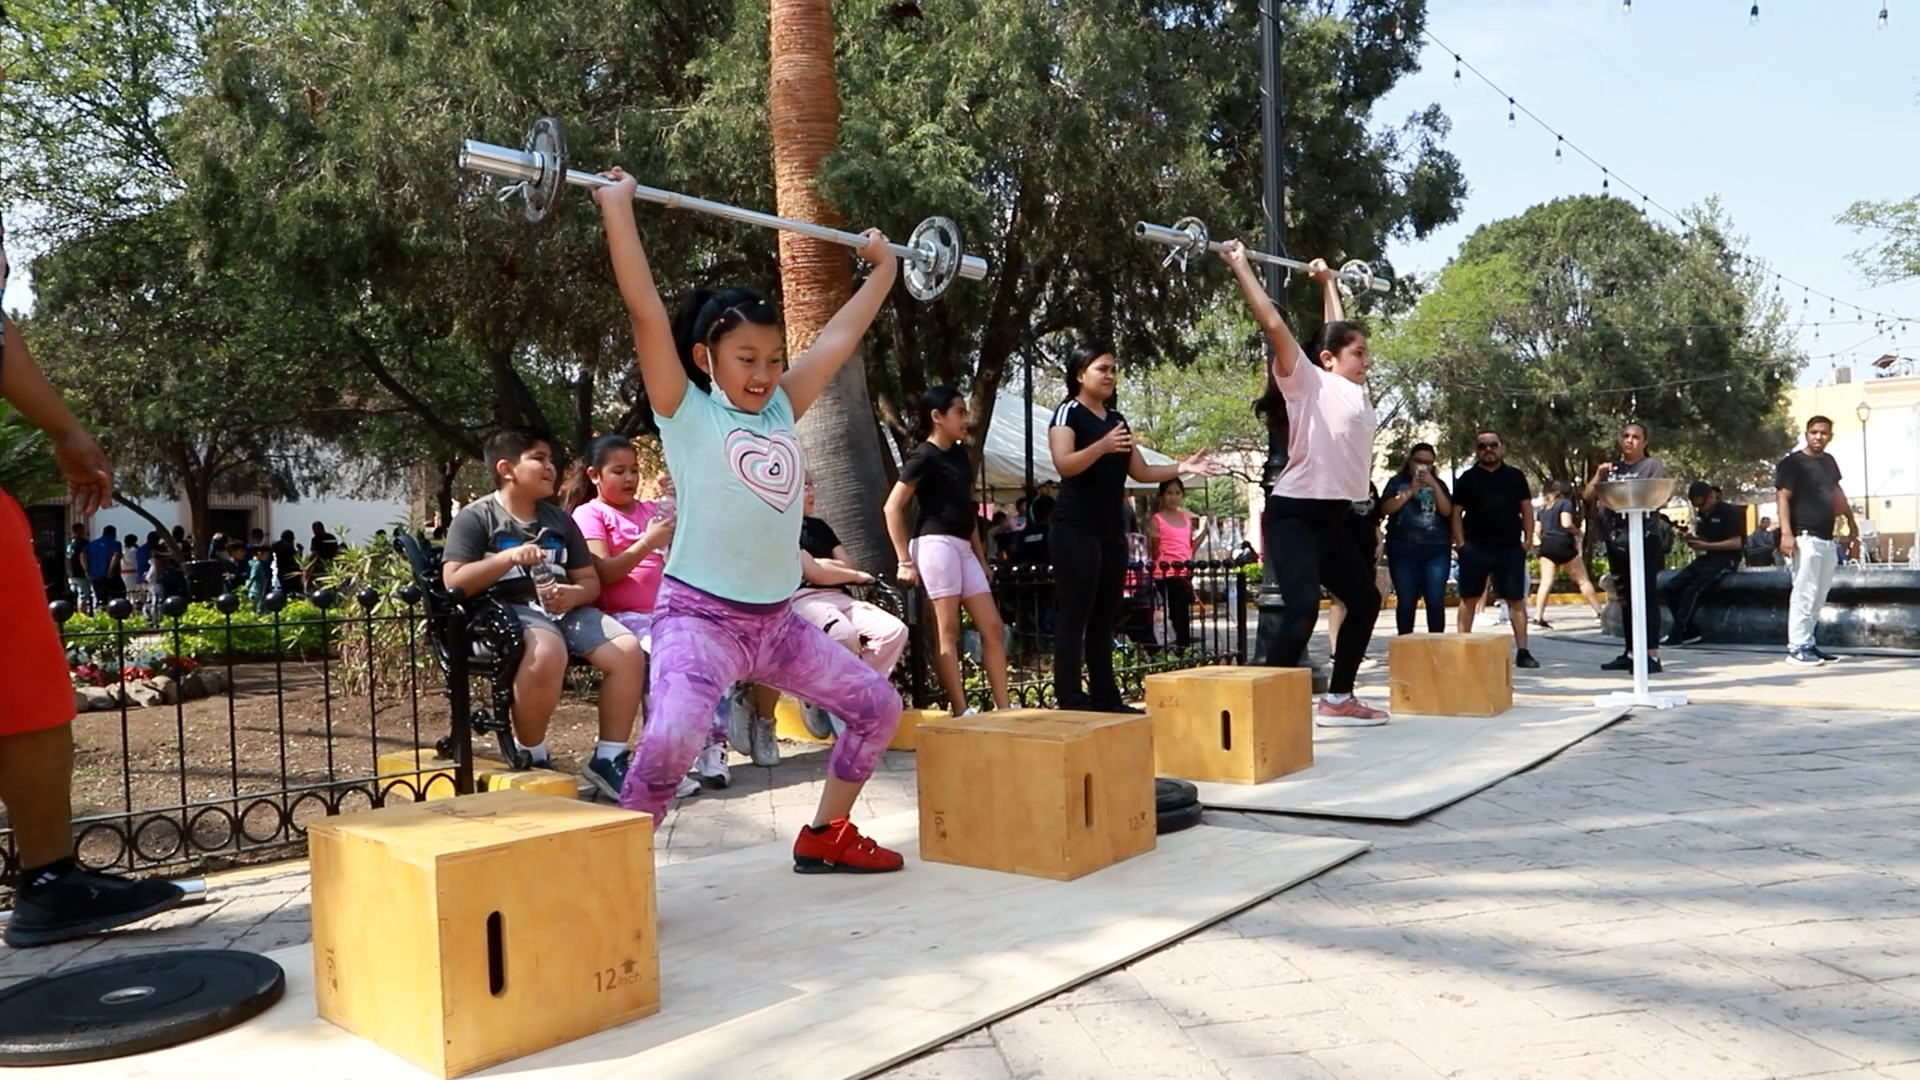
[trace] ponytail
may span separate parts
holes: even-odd
[[[598,496],[597,488],[588,473],[588,469],[602,469],[613,454],[622,450],[637,454],[633,442],[625,435],[611,434],[598,437],[589,443],[585,451],[569,471],[562,487],[561,496],[563,506],[569,513]]]

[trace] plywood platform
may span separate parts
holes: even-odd
[[[793,874],[786,842],[661,867],[658,882],[662,1003],[658,1015],[474,1074],[542,1078],[863,1077],[1179,939],[1366,850],[1362,842],[1207,825],[1163,838],[1156,851],[1066,883],[918,861],[915,814],[904,814],[873,823],[875,838],[908,854],[907,870],[883,877],[803,877]],[[316,1018],[309,948],[270,954],[288,969],[287,996],[260,1019],[200,1042],[122,1061],[36,1070],[36,1078],[248,1080],[278,1077],[420,1080],[424,1072]]]
[[[1202,804],[1216,808],[1397,821],[1417,818],[1481,790],[1554,755],[1623,718],[1629,710],[1624,707],[1598,709],[1585,705],[1530,704],[1517,706],[1494,718],[1394,716],[1388,726],[1371,728],[1316,728],[1314,767],[1261,785],[1203,783],[1198,786]]]

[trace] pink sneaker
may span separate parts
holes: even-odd
[[[1367,706],[1356,697],[1349,696],[1346,700],[1336,703],[1323,696],[1318,704],[1316,722],[1321,727],[1370,727],[1388,724],[1388,712]]]

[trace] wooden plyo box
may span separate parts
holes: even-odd
[[[315,990],[320,1016],[441,1078],[458,1076],[656,1013],[660,997],[651,818],[646,815],[510,789],[331,817],[309,825]]]
[[[1313,762],[1312,686],[1310,669],[1249,666],[1210,666],[1147,676],[1146,705],[1153,723],[1156,775],[1198,781],[1257,784],[1310,767]]]
[[[1156,847],[1152,722],[1148,717],[1046,710],[1012,710],[923,722],[917,729],[920,853],[923,859],[1068,881]]]
[[[1513,706],[1511,639],[1504,635],[1416,634],[1393,637],[1389,645],[1390,708],[1396,714],[1491,717],[1502,714]]]
[[[775,712],[775,731],[779,738],[794,741],[812,743],[832,743],[832,738],[824,740],[815,737],[805,727],[801,717],[802,704],[790,695],[782,694]],[[905,709],[887,748],[891,751],[914,751],[916,747],[916,730],[921,723],[936,719],[944,719],[950,715],[945,709],[921,709],[909,707]]]
[[[398,751],[380,755],[376,760],[376,776],[380,777],[385,801],[394,804],[414,797],[416,792],[424,794],[424,800],[454,797],[454,763],[439,758],[432,748],[421,748],[411,751]],[[476,790],[481,792],[515,789],[568,798],[579,798],[578,778],[574,775],[544,769],[512,770],[502,761],[476,757],[473,767]]]

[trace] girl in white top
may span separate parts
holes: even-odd
[[[1360,551],[1346,522],[1355,502],[1368,498],[1370,463],[1377,421],[1365,384],[1369,363],[1367,334],[1356,324],[1342,320],[1335,276],[1322,260],[1313,260],[1309,276],[1324,287],[1328,320],[1316,335],[1311,352],[1301,348],[1249,265],[1244,247],[1237,240],[1224,243],[1221,258],[1232,268],[1249,305],[1274,349],[1270,375],[1284,398],[1289,429],[1287,465],[1273,484],[1263,522],[1267,549],[1275,554],[1275,584],[1285,602],[1277,642],[1267,661],[1280,666],[1300,666],[1318,617],[1320,591],[1323,586],[1346,606],[1327,694],[1319,702],[1317,722],[1323,726],[1376,726],[1387,722],[1386,712],[1365,705],[1352,695],[1356,672],[1370,641],[1381,601],[1368,555]]]

